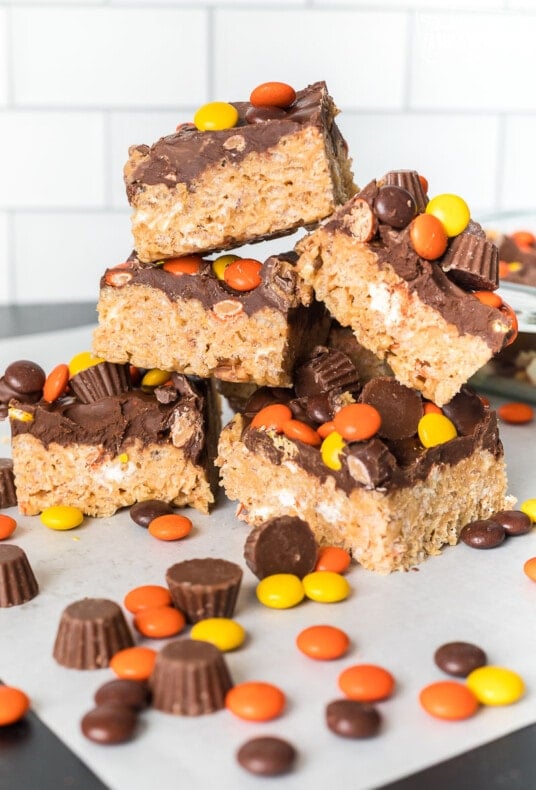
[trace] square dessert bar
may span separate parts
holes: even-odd
[[[463,232],[445,241],[446,249],[436,260],[424,259],[415,251],[412,234],[413,221],[424,216],[427,201],[416,173],[409,171],[393,171],[380,181],[374,181],[335,212],[332,217],[296,245],[299,256],[297,270],[341,325],[352,329],[359,343],[387,362],[399,381],[422,392],[425,397],[440,405],[449,402],[467,380],[510,340],[515,331],[515,317],[507,306],[495,307],[478,301],[473,292],[482,290],[493,291],[497,286],[498,255],[496,247],[488,241],[479,225],[471,220]]]
[[[44,400],[32,403],[11,399],[9,410],[12,438],[12,452],[19,510],[26,515],[35,515],[48,507],[60,504],[74,506],[89,516],[110,516],[119,508],[150,499],[159,499],[178,507],[190,505],[207,514],[214,502],[217,489],[217,471],[213,464],[220,425],[218,403],[210,382],[196,381],[175,373],[167,384],[150,391],[127,388],[103,395],[88,402],[87,394],[95,391],[94,380],[99,375],[99,384],[111,382],[106,370],[115,367],[105,361],[74,375],[70,383],[73,394],[63,396],[51,403]]]
[[[131,146],[124,172],[128,199],[132,209],[132,234],[140,260],[147,262],[191,253],[234,248],[244,243],[284,234],[325,217],[355,192],[346,143],[334,121],[337,110],[323,82],[318,82],[298,92],[294,103],[287,109],[275,108],[259,113],[247,102],[232,103],[239,115],[237,126],[227,129],[201,132],[194,124],[183,124],[176,133],[163,137],[151,146],[145,145]]]
[[[311,288],[302,283],[295,271],[295,253],[270,257],[260,268],[258,286],[246,291],[234,290],[217,276],[211,261],[199,259],[199,270],[193,274],[176,274],[166,270],[167,264],[143,264],[134,259],[121,268],[108,270],[102,279],[98,306],[99,324],[94,333],[93,344],[94,352],[105,359],[119,363],[129,362],[140,367],[179,371],[187,374],[241,383],[254,382],[260,385],[290,386],[293,367],[310,352],[316,344],[325,342],[330,326],[325,307],[316,301]]]
[[[259,390],[252,397],[242,414],[237,414],[221,433],[217,463],[220,467],[222,483],[229,498],[239,501],[238,516],[253,526],[282,515],[298,516],[309,524],[319,543],[343,546],[363,567],[383,573],[408,569],[430,555],[438,554],[444,544],[455,544],[464,525],[510,506],[502,444],[499,438],[496,417],[467,386],[443,407],[443,414],[425,415],[422,395],[388,376],[375,377],[364,384],[351,378],[352,361],[341,352],[320,347],[309,362],[297,369],[295,389],[283,400],[281,391]],[[371,406],[380,416],[380,427],[368,438],[357,440],[345,439],[337,432],[338,418],[348,407]],[[274,403],[285,404],[293,415],[289,428],[264,418],[265,407]],[[438,421],[449,426],[450,436],[421,438],[424,424],[431,426]],[[296,421],[305,423],[308,429],[296,430]],[[310,428],[321,430],[316,442]],[[335,431],[326,433],[331,420],[335,423]]]

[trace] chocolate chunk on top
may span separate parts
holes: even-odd
[[[498,271],[499,267],[499,256],[498,249],[494,243],[470,232],[464,231],[450,241],[449,246],[441,261],[441,267],[455,283],[465,290],[496,290],[499,285]]]
[[[307,574],[313,571],[317,560],[317,544],[314,534],[308,524],[298,517],[282,516],[270,520],[252,530],[246,541],[244,549],[244,557],[249,568],[259,579],[278,573],[291,573],[302,578]]]
[[[335,391],[339,392],[356,390],[359,385],[358,373],[355,366],[347,355],[336,349],[318,346],[313,351],[308,360],[296,369],[294,379],[295,390],[298,398],[306,398]]]
[[[423,406],[420,394],[400,383],[392,377],[378,377],[371,380],[364,386],[360,396],[360,401],[376,408],[381,417],[381,425],[378,432],[379,436],[394,440],[408,438],[416,434],[419,421],[423,415]]]

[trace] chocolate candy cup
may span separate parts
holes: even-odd
[[[172,566],[166,571],[166,579],[175,607],[184,613],[187,622],[192,623],[211,617],[225,617],[229,618],[233,616],[243,573],[241,568],[237,564],[223,559],[209,558],[201,558],[183,561]]]
[[[399,170],[395,171],[389,171],[385,176],[384,180],[386,184],[402,187],[411,194],[415,202],[417,212],[420,213],[424,212],[428,201],[417,172],[413,170]]]
[[[108,599],[85,598],[69,605],[62,614],[53,650],[54,657],[58,663],[69,668],[82,669],[93,669],[107,667],[112,656],[120,650],[133,646],[134,642],[123,613],[118,604]]]
[[[452,239],[446,252],[441,261],[441,267],[457,285],[466,290],[496,290],[499,284],[498,270],[499,266],[499,258],[498,249],[492,242],[468,232],[464,232]]]
[[[177,715],[196,716],[214,712],[224,707],[226,694],[233,685],[232,680],[222,653],[213,645],[207,642],[188,639],[180,639],[169,643],[158,653],[149,683],[152,691],[152,705],[157,709]]]
[[[13,461],[8,458],[0,458],[0,508],[6,508],[14,506],[17,504],[17,496],[15,486],[13,468]]]
[[[132,390],[129,368],[130,366],[107,362],[102,362],[84,369],[72,377],[69,383],[72,390],[80,401],[87,404],[92,403],[105,397]]]
[[[25,552],[18,546],[12,544],[0,545],[0,607],[8,607],[22,604],[34,598],[38,592],[38,584]]]
[[[252,530],[247,539],[244,548],[244,557],[247,565],[257,578],[262,579],[275,573],[290,573],[302,577],[314,570],[318,553],[316,540],[313,532],[307,523],[298,517],[282,516],[268,521]]]

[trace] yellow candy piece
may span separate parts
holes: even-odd
[[[141,382],[141,387],[154,388],[163,385],[171,378],[171,374],[172,373],[155,368],[146,372]]]
[[[426,206],[426,213],[436,216],[442,223],[446,233],[450,237],[460,234],[467,226],[470,220],[470,210],[463,198],[453,194],[445,193],[432,198]]]
[[[281,573],[268,576],[261,580],[257,586],[256,593],[258,600],[264,605],[270,608],[283,609],[294,607],[302,601],[305,595],[304,588],[302,582],[298,576],[291,574]]]
[[[522,263],[517,261],[513,261],[508,263],[508,267],[509,271],[513,272],[517,272],[523,268],[523,264]]]
[[[228,254],[217,257],[212,263],[212,268],[214,273],[219,280],[224,280],[224,273],[226,268],[234,261],[239,259],[238,255],[231,254]]]
[[[69,373],[71,378],[82,371],[90,367],[105,361],[103,358],[96,357],[89,351],[83,351],[74,356],[69,363]]]
[[[323,441],[320,450],[321,456],[324,463],[329,468],[337,471],[342,468],[342,464],[340,460],[340,455],[345,446],[345,442],[341,434],[336,431],[332,431]]]
[[[10,419],[25,422],[31,422],[34,418],[32,414],[21,409],[13,407],[8,407],[8,415]]]
[[[118,456],[120,462],[123,463],[128,463],[129,457],[127,453],[123,453]]]
[[[536,498],[531,498],[526,500],[520,505],[519,509],[527,515],[528,515],[532,522],[536,522]]]
[[[418,435],[421,442],[426,449],[449,441],[457,436],[457,431],[451,420],[444,415],[431,412],[425,415],[419,420],[418,427]]]
[[[223,652],[231,651],[236,649],[242,645],[245,639],[246,633],[243,627],[237,622],[231,619],[222,617],[209,618],[199,621],[193,625],[190,633],[190,637],[196,640],[210,642]]]
[[[341,601],[347,598],[350,592],[350,586],[346,578],[340,574],[330,571],[318,571],[307,574],[302,580],[305,594],[309,599],[319,602],[326,603],[332,603]]]
[[[525,687],[522,678],[515,672],[506,668],[495,666],[484,666],[472,671],[466,678],[466,684],[478,699],[481,704],[492,706],[508,705],[517,701],[524,695]]]
[[[54,506],[44,509],[40,515],[41,522],[46,526],[51,529],[60,531],[73,529],[81,524],[83,520],[83,513],[78,508],[71,506]]]
[[[200,107],[194,115],[193,121],[198,130],[203,131],[214,131],[232,128],[237,124],[239,117],[237,109],[232,105],[228,103],[215,101],[206,104]]]

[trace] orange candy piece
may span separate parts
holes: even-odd
[[[240,718],[251,721],[266,721],[276,718],[283,712],[286,702],[285,694],[277,687],[269,683],[257,681],[251,681],[239,684],[230,689],[226,696],[225,703],[226,708]]]
[[[14,723],[18,721],[25,715],[28,710],[30,705],[30,701],[27,695],[21,690],[15,687],[7,686],[0,686],[0,726],[6,726]]]
[[[525,562],[523,568],[524,572],[528,578],[536,582],[536,557],[532,557]]]
[[[319,549],[318,556],[315,568],[315,571],[328,571],[343,574],[348,568],[351,561],[351,555],[345,550],[336,546],[324,546]]]
[[[201,256],[197,255],[190,255],[166,260],[162,266],[163,270],[176,275],[186,274],[191,275],[199,273],[203,260]]]
[[[338,679],[338,686],[348,699],[364,702],[374,702],[388,698],[392,694],[395,684],[394,678],[389,671],[378,665],[366,664],[352,665],[342,672]]]
[[[299,420],[291,419],[286,422],[282,425],[283,433],[288,438],[298,440],[306,444],[314,446],[318,446],[323,442],[318,432],[306,423]]]
[[[520,402],[510,402],[504,404],[497,408],[497,414],[502,421],[514,424],[523,424],[531,422],[534,417],[534,408],[528,404]]]
[[[342,437],[348,441],[362,441],[370,438],[376,434],[381,425],[381,417],[376,408],[371,405],[364,403],[354,403],[342,407],[334,416],[333,421],[336,430]]]
[[[500,260],[499,262],[498,273],[499,279],[506,278],[509,274],[510,270],[508,262],[504,261],[505,260]]]
[[[528,231],[522,230],[511,233],[511,237],[514,241],[519,247],[529,247],[533,246],[536,242],[536,238],[532,232]]]
[[[15,519],[5,514],[0,514],[0,541],[9,538],[14,532],[17,526],[17,523]]]
[[[250,103],[255,107],[272,106],[283,108],[289,107],[296,100],[296,92],[291,86],[285,83],[272,81],[260,84],[250,93]]]
[[[109,663],[110,667],[119,678],[143,681],[148,679],[152,673],[157,654],[156,650],[146,647],[139,646],[128,648],[121,650],[114,654]]]
[[[424,401],[423,404],[423,410],[424,414],[434,413],[439,414],[443,414],[442,409],[434,403],[430,401]]]
[[[496,293],[492,291],[477,291],[473,293],[474,297],[478,299],[481,303],[491,307],[497,308],[501,308],[503,304],[502,298]]]
[[[64,393],[67,387],[70,376],[69,368],[67,364],[62,363],[58,365],[48,374],[43,387],[43,399],[51,404]]]
[[[428,181],[425,176],[419,174],[418,177],[425,195],[428,193],[429,185]]]
[[[440,220],[432,214],[423,213],[418,215],[412,222],[410,226],[410,239],[416,254],[427,260],[435,260],[443,255],[447,247],[448,239],[446,232]]]
[[[279,403],[267,405],[259,411],[252,420],[250,428],[272,428],[278,433],[282,433],[284,424],[292,419],[292,411],[287,405]]]
[[[305,629],[299,633],[296,640],[296,644],[299,650],[310,658],[317,660],[332,660],[337,659],[345,655],[349,647],[350,641],[346,633],[340,629],[329,625],[317,625]]]
[[[447,720],[460,720],[468,718],[475,714],[479,707],[478,700],[471,690],[464,684],[454,681],[440,681],[431,684],[422,689],[419,696],[419,701],[424,710],[434,717]]]
[[[168,588],[158,585],[144,585],[131,589],[125,597],[123,603],[126,609],[130,612],[135,614],[140,611],[146,609],[171,605],[171,596]]]
[[[317,432],[322,439],[326,438],[329,434],[336,430],[335,425],[333,421],[329,421],[324,423],[318,427]]]
[[[134,626],[144,637],[159,639],[173,636],[181,632],[185,625],[185,617],[180,611],[171,606],[160,606],[162,607],[147,608],[137,612],[134,618]]]
[[[156,517],[149,523],[148,530],[151,535],[159,540],[170,541],[179,540],[185,537],[191,532],[193,525],[191,520],[184,515],[174,514],[166,514]]]
[[[241,258],[230,263],[225,269],[223,274],[223,278],[226,284],[234,290],[247,292],[254,289],[261,284],[262,280],[260,273],[262,269],[262,264],[258,261],[253,259]]]

